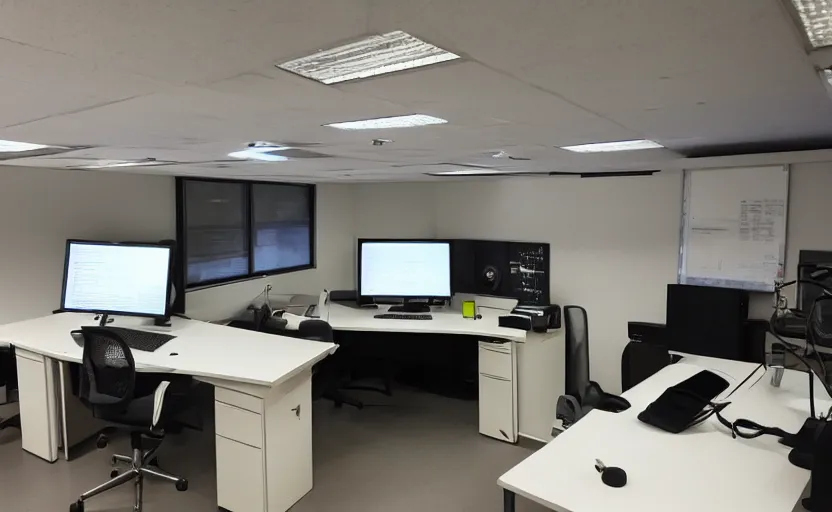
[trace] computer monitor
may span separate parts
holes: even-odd
[[[364,239],[358,241],[358,293],[363,302],[392,300],[403,300],[407,302],[413,299],[449,299],[451,295],[451,247],[449,241],[424,240],[370,240]]]
[[[64,311],[102,313],[102,325],[106,323],[106,315],[111,314],[163,318],[168,316],[170,293],[170,276],[172,247],[158,244],[124,243],[67,240],[61,306]]]

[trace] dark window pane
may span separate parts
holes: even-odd
[[[310,214],[312,187],[263,184],[254,184],[252,188],[252,194],[254,250],[254,271],[261,272],[310,265],[312,261],[311,247],[312,225]]]
[[[186,180],[185,185],[185,202],[187,269],[187,284],[194,284],[209,281],[246,276],[249,270],[249,246],[247,232],[247,218],[246,189],[244,184]]]

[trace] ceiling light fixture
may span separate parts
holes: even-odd
[[[410,114],[412,115],[396,116],[370,119],[353,121],[332,123],[323,125],[329,127],[346,130],[384,129],[399,128],[406,128],[440,124],[444,124],[448,122],[447,120],[423,114]]]
[[[426,173],[431,176],[489,176],[506,175],[521,174],[528,173],[525,171],[508,171],[496,169],[490,169],[473,168],[469,169],[463,169]]]
[[[46,145],[22,142],[4,140],[0,140],[0,153],[12,152],[11,153],[32,151],[37,150],[55,147]]]
[[[148,159],[134,160],[109,160],[107,159],[97,160],[95,164],[92,164],[80,166],[78,168],[91,170],[111,168],[134,167],[146,167],[168,165],[176,163],[171,161],[159,161],[154,158],[146,158]]]
[[[832,0],[791,0],[802,23],[805,32],[813,48],[819,48],[832,45]]]
[[[560,147],[562,149],[574,152],[583,153],[612,152],[663,148],[664,146],[653,141],[647,140],[629,140],[623,141],[583,144],[582,145],[566,146]]]
[[[228,154],[229,157],[246,160],[253,160],[271,162],[289,161],[288,157],[278,154],[281,151],[292,149],[292,147],[273,144],[265,142],[255,142],[249,144],[245,150],[233,152]]]
[[[318,52],[308,56],[277,64],[278,68],[327,84],[331,84],[381,75],[435,64],[460,58],[460,56],[430,44],[402,31],[395,31],[381,35],[374,35],[353,43]]]

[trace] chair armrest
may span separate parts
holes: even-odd
[[[158,386],[154,394],[154,404],[151,428],[155,428],[161,417],[164,406],[164,400],[167,389],[170,385],[170,381],[162,381]]]

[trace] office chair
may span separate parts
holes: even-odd
[[[600,385],[590,379],[588,320],[586,311],[583,307],[571,305],[563,308],[566,333],[566,394],[558,398],[556,417],[563,422],[563,427],[567,428],[579,420],[593,409],[597,409],[609,412],[620,412],[629,408],[630,404],[626,399],[604,392]]]
[[[333,401],[336,407],[340,407],[344,404],[350,405],[359,409],[363,409],[364,403],[343,393],[339,388],[343,379],[344,373],[336,352],[313,366],[313,399],[323,398]],[[316,319],[303,320],[298,326],[297,337],[305,339],[330,343],[334,341],[333,330],[328,322]]]
[[[17,379],[16,362],[13,347],[0,348],[0,387],[5,386],[6,388],[7,398],[10,391],[17,389]],[[0,418],[0,431],[10,427],[21,428],[19,414],[6,418]]]
[[[112,459],[114,465],[118,462],[130,464],[130,469],[120,474],[117,469],[112,471],[110,480],[80,495],[79,499],[70,506],[70,512],[83,512],[85,502],[94,496],[131,481],[135,483],[134,512],[141,512],[144,476],[154,476],[175,484],[177,490],[184,491],[188,489],[188,481],[150,466],[168,425],[172,424],[172,418],[177,406],[168,390],[170,383],[164,380],[152,394],[140,397],[134,396],[136,377],[135,364],[130,348],[117,334],[105,327],[82,327],[83,358],[79,394],[82,403],[92,411],[94,416],[130,430],[132,456],[114,455]],[[97,446],[103,449],[107,444],[107,438],[100,435]],[[145,439],[157,441],[153,448],[145,449],[144,444]]]

